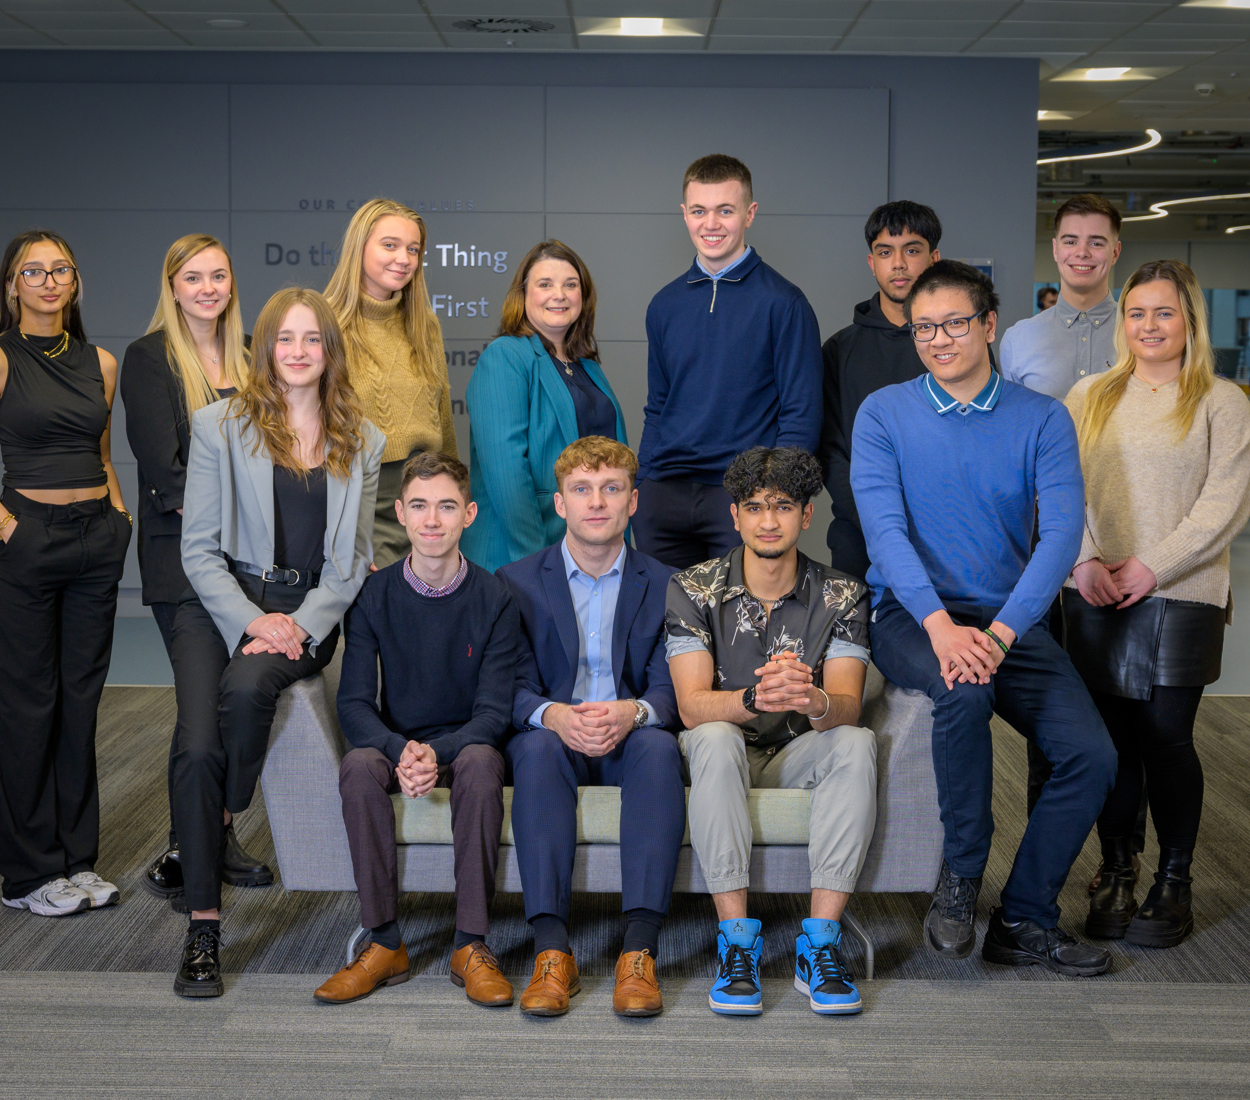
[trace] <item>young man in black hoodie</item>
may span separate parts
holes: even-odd
[[[832,520],[826,537],[834,567],[863,580],[869,565],[865,542],[850,486],[851,438],[856,415],[865,397],[881,388],[918,377],[925,370],[906,325],[902,305],[918,275],[940,258],[938,248],[942,230],[937,214],[929,207],[903,200],[881,205],[872,212],[865,226],[869,265],[880,291],[855,307],[853,323],[835,334],[824,344],[823,421],[818,455],[831,499]]]

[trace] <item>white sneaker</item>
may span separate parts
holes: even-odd
[[[90,908],[100,908],[118,902],[120,894],[118,888],[113,884],[102,879],[99,875],[92,871],[85,871],[72,875],[68,881],[90,896]]]
[[[4,898],[4,905],[12,908],[27,909],[38,915],[52,917],[68,915],[90,908],[93,897],[86,891],[72,884],[68,879],[61,877],[42,886],[24,897],[12,899]]]

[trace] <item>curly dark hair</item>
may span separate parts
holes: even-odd
[[[823,486],[821,467],[815,457],[805,450],[795,447],[768,448],[757,447],[735,456],[724,474],[723,485],[734,504],[740,505],[760,490],[781,492],[802,507],[819,494]]]

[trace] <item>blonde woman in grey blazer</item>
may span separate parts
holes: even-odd
[[[384,436],[362,416],[347,378],[342,337],[332,310],[318,293],[294,287],[275,294],[258,317],[252,342],[253,374],[239,395],[202,408],[193,416],[183,515],[182,561],[191,586],[176,613],[171,647],[178,709],[173,782],[174,822],[180,844],[186,907],[192,915],[174,991],[188,997],[219,996],[223,991],[219,962],[221,862],[231,817],[248,807],[263,765],[278,694],[296,680],[314,674],[329,662],[338,640],[340,620],[362,586],[372,560],[372,524]]]

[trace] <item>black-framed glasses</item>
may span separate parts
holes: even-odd
[[[41,287],[45,285],[50,274],[55,284],[63,286],[72,284],[76,276],[76,268],[70,265],[59,265],[50,270],[32,267],[24,268],[20,271],[21,276],[26,285],[33,288]]]
[[[957,338],[967,335],[970,330],[972,321],[982,317],[985,311],[981,311],[971,316],[951,318],[941,323],[914,323],[907,326],[913,339],[919,342],[929,342],[935,339],[939,327],[951,338]]]

